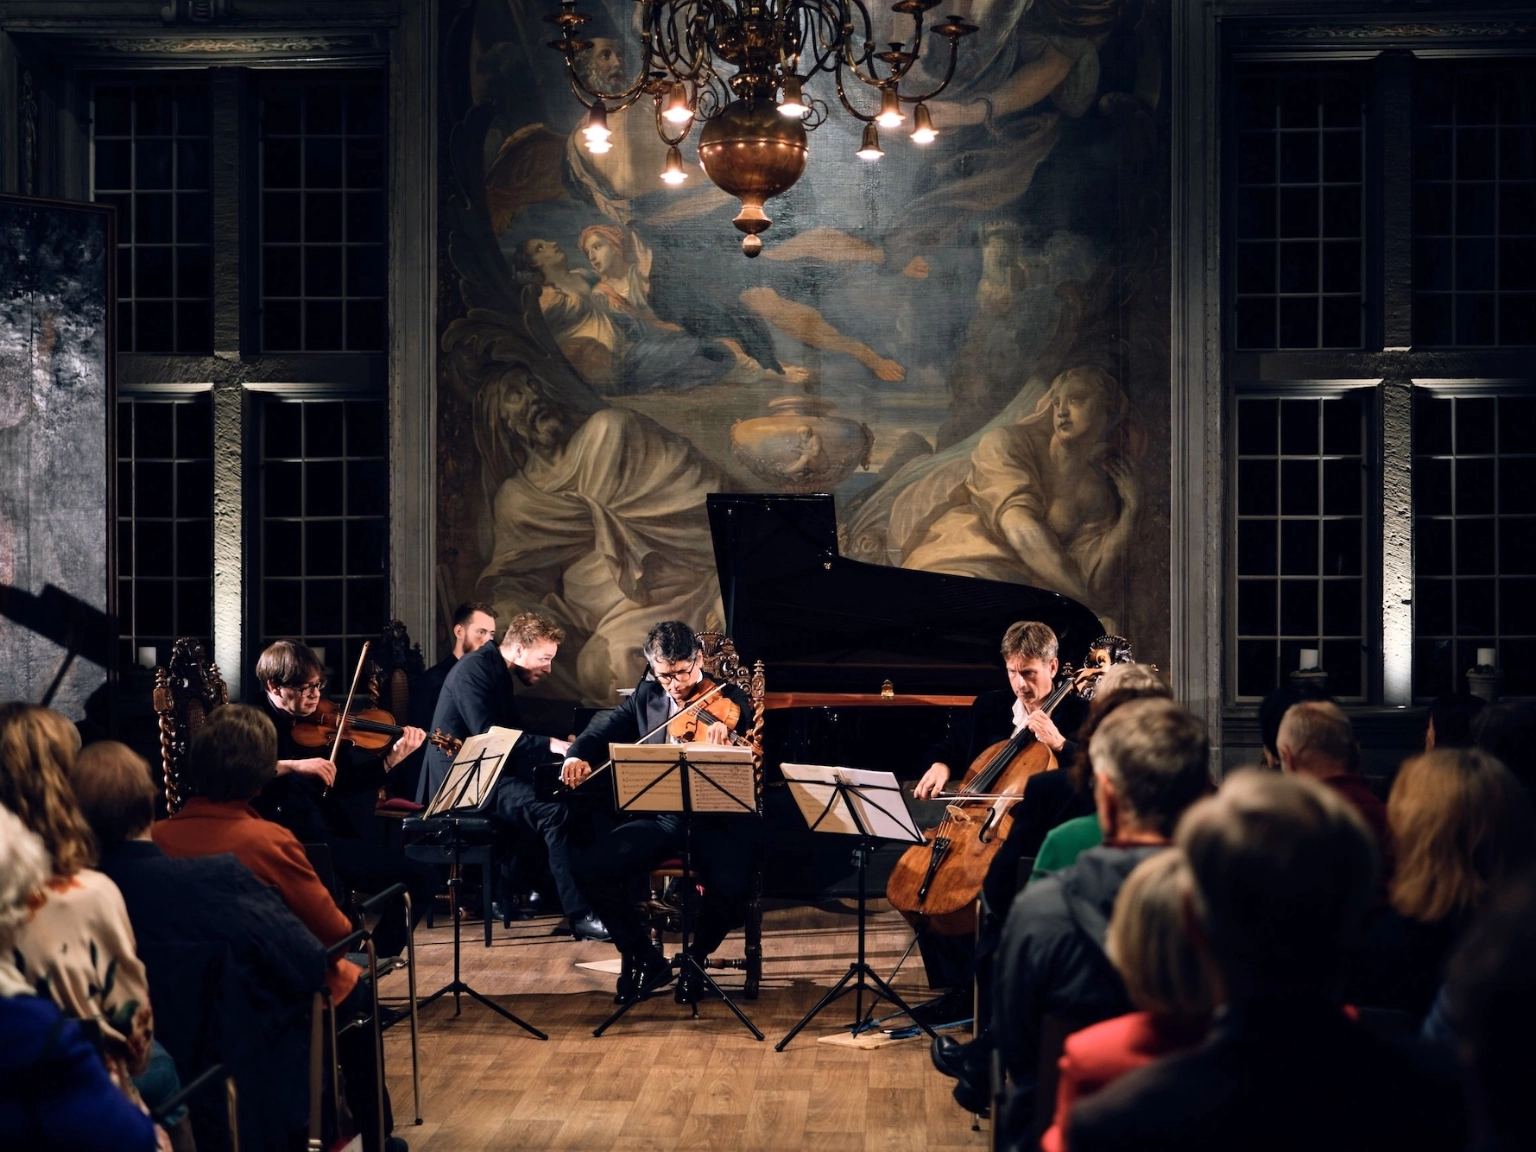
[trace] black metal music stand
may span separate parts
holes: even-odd
[[[922,839],[902,804],[899,816],[887,806],[891,794],[900,805],[900,787],[892,774],[815,768],[822,780],[808,775],[796,779],[794,771],[816,767],[785,764],[782,770],[793,791],[795,785],[831,788],[825,805],[814,818],[802,805],[802,811],[812,832],[859,836],[859,842],[852,855],[858,872],[858,901],[857,958],[840,979],[774,1047],[779,1052],[825,1008],[852,990],[856,998],[855,1031],[864,1022],[863,998],[866,991],[870,993],[870,1011],[883,998],[910,1018],[932,1038],[935,1034],[931,1027],[915,1016],[911,1008],[866,960],[866,881],[868,857],[880,839],[921,843]],[[877,832],[871,826],[870,811],[887,818],[880,824],[901,835]],[[849,775],[870,778],[862,783],[849,781]],[[828,820],[835,814],[849,828]]]
[[[490,800],[501,771],[510,755],[510,746],[506,752],[495,755],[490,780],[481,787],[481,776],[488,758],[484,750],[479,750],[472,760],[456,761],[445,778],[438,795],[429,806],[427,819],[445,819],[448,824],[453,863],[448,882],[453,926],[453,979],[442,987],[419,1001],[418,1010],[423,1009],[446,994],[454,995],[454,1016],[461,1015],[460,995],[466,995],[541,1040],[548,1040],[548,1035],[486,997],[461,978],[461,935],[459,890],[462,883],[462,848],[464,843],[459,822],[462,809],[480,810]],[[457,781],[453,772],[461,763],[466,767]]]
[[[691,932],[691,901],[688,896],[692,878],[692,815],[696,810],[693,791],[694,776],[718,794],[729,797],[744,812],[756,814],[756,796],[750,804],[709,776],[703,767],[688,760],[686,746],[666,745],[676,753],[671,763],[627,800],[620,800],[619,810],[635,810],[635,804],[675,774],[680,787],[680,797],[676,806],[661,807],[652,802],[637,810],[652,811],[675,811],[682,815],[684,834],[681,887],[684,894],[681,912],[681,957],[678,970],[679,987],[683,986],[687,975],[695,976],[699,982],[695,987],[708,987],[759,1041],[765,1040],[764,1035],[728,994],[718,985],[688,949]],[[624,1003],[595,1029],[593,1035],[599,1037],[631,1009],[652,996],[638,995]],[[613,760],[616,788],[620,788],[624,766],[638,761],[628,761],[616,751]],[[692,1018],[699,1018],[698,997],[691,1004]],[[641,762],[650,770],[658,766],[656,760],[647,759]],[[710,806],[706,811],[718,811]]]

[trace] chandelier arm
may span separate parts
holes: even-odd
[[[842,25],[828,5],[824,0],[807,9],[807,34],[804,43],[813,46],[814,65],[803,73],[808,78],[818,71],[832,73],[841,57],[842,45]]]
[[[575,64],[575,52],[564,53],[567,70],[567,78],[577,99],[586,98],[585,102],[602,100],[606,106],[615,101],[617,106],[608,107],[607,111],[621,111],[630,107],[647,88],[654,55],[652,39],[648,31],[641,34],[642,58],[639,73],[634,81],[619,91],[610,93],[590,86],[581,78]]]
[[[922,103],[936,98],[948,88],[954,76],[957,60],[958,40],[950,40],[950,59],[943,80],[932,90],[925,94],[907,96],[898,92],[898,97],[902,102],[914,104]]]
[[[833,72],[835,87],[840,103],[847,113],[863,123],[872,123],[877,118],[875,114],[866,115],[857,110],[847,98],[843,81],[841,67]]]

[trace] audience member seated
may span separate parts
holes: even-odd
[[[79,748],[77,730],[63,715],[41,707],[15,703],[0,705],[0,803],[42,840],[50,855],[51,875],[41,892],[39,906],[17,935],[13,952],[16,965],[29,984],[52,999],[65,1014],[84,1023],[87,1034],[96,1039],[112,1081],[136,1103],[142,1102],[132,1079],[147,1072],[152,1050],[152,1017],[144,969],[136,954],[131,925],[120,893],[111,880],[91,867],[94,861],[91,835],[71,792],[67,776]]]
[[[1536,1082],[1536,1047],[1531,1040],[1536,1031],[1536,873],[1528,869],[1509,881],[1489,902],[1450,962],[1447,999],[1457,1054],[1465,1072],[1474,1142],[1471,1146],[1481,1152],[1523,1152],[1536,1147],[1536,1110],[1531,1107],[1531,1085]]]
[[[1457,692],[1436,697],[1430,704],[1425,736],[1425,750],[1473,747],[1476,742],[1473,735],[1473,727],[1478,718],[1487,707],[1487,701],[1467,692]]]
[[[1041,838],[1068,824],[1092,825],[1091,842],[1082,844],[1081,851],[1100,843],[1102,836],[1093,802],[1092,774],[1086,752],[1093,732],[1116,707],[1137,699],[1170,697],[1170,689],[1150,665],[1114,664],[1102,675],[1081,727],[1072,763],[1028,778],[1023,798],[1011,810],[1022,815],[1014,818],[1007,840],[994,858],[983,885],[983,916],[976,943],[976,1015],[982,1026],[975,1041],[964,1043],[944,1034],[935,1038],[930,1049],[937,1070],[973,1087],[956,1089],[957,1099],[963,1094],[975,1104],[988,1079],[992,1047],[990,1027],[994,973],[993,959],[1006,917],[1018,888],[1019,862],[1043,849]],[[1085,803],[1087,815],[1073,819],[1072,815]],[[1076,853],[1060,862],[1060,868],[1075,861]]]
[[[1035,1109],[1037,1062],[1043,1023],[1048,1014],[1085,1025],[1125,1013],[1131,1008],[1122,980],[1105,954],[1105,936],[1114,901],[1126,877],[1145,859],[1165,849],[1182,812],[1210,789],[1208,740],[1200,722],[1171,700],[1136,700],[1115,709],[1095,731],[1088,747],[1104,844],[1083,854],[1075,864],[1024,889],[1011,908],[996,960],[992,1028],[1009,1083],[999,1129],[1003,1139],[1017,1145],[1031,1129]]]
[[[216,709],[192,737],[188,758],[191,795],[177,814],[152,826],[153,842],[170,857],[201,857],[230,852],[262,882],[275,888],[285,904],[327,949],[354,930],[312,867],[299,840],[287,828],[263,819],[249,803],[276,776],[277,734],[270,720],[257,708],[233,704]],[[345,1097],[370,1152],[377,1152],[383,1142],[374,1119],[377,1107],[373,1040],[368,1028],[345,1031],[338,1041],[338,1056],[346,1079]],[[340,1021],[371,1010],[365,990],[357,984],[361,969],[344,958],[333,959],[325,978]],[[384,1103],[386,1135],[393,1126],[387,1093]],[[405,1142],[393,1137],[385,1147],[403,1152]]]
[[[1282,772],[1304,775],[1325,784],[1345,798],[1360,814],[1375,837],[1384,882],[1393,872],[1393,846],[1385,806],[1358,772],[1359,752],[1350,720],[1336,704],[1324,701],[1304,701],[1289,708],[1282,719],[1277,738]]]
[[[241,1102],[242,1139],[251,1147],[281,1147],[307,1125],[307,1064],[311,999],[325,979],[324,948],[274,891],[231,854],[179,859],[168,857],[151,840],[156,788],[147,763],[125,744],[105,740],[83,749],[69,778],[100,853],[99,869],[117,884],[126,906],[157,1013],[157,1034],[175,1058],[184,1080],[219,1062],[235,1076]],[[195,1114],[222,1137],[222,1098],[208,1092]]]
[[[1106,938],[1106,953],[1120,975],[1136,1012],[1097,1024],[1067,1037],[1061,1058],[1054,1123],[1042,1139],[1043,1152],[1061,1152],[1066,1146],[1072,1105],[1123,1075],[1160,1057],[1192,1048],[1205,1038],[1214,1004],[1214,981],[1205,961],[1192,944],[1183,922],[1183,903],[1188,891],[1188,869],[1181,850],[1171,849],[1143,861],[1129,874],[1116,899]]]
[[[1529,795],[1536,799],[1536,701],[1527,700],[1496,703],[1485,708],[1472,724],[1475,745],[1498,759],[1512,772]]]
[[[1386,808],[1399,859],[1389,888],[1390,906],[1375,916],[1361,956],[1346,985],[1345,999],[1363,1006],[1401,1009],[1421,1020],[1428,1011],[1443,980],[1445,963],[1456,943],[1493,888],[1530,857],[1533,822],[1530,802],[1512,774],[1497,760],[1474,748],[1443,748],[1409,759],[1399,771]]]
[[[99,1054],[77,1022],[63,1017],[54,1002],[38,994],[11,962],[17,935],[30,915],[33,900],[51,877],[50,856],[42,841],[6,808],[0,808],[0,1034],[6,1041],[0,1048],[0,1144],[7,1148],[80,1152],[151,1152],[168,1146],[148,1115],[112,1083]]]
[[[1273,689],[1262,698],[1258,714],[1261,742],[1261,763],[1264,768],[1275,771],[1281,771],[1281,763],[1277,743],[1279,728],[1286,712],[1297,703],[1314,700],[1327,701],[1331,699],[1323,688],[1309,684],[1298,685],[1288,682]]]
[[[1346,949],[1359,937],[1375,888],[1376,850],[1370,833],[1354,806],[1315,780],[1249,770],[1230,776],[1216,796],[1197,805],[1179,825],[1177,841],[1187,857],[1194,888],[1185,904],[1188,931],[1218,971],[1225,1005],[1202,1046],[1133,1071],[1075,1106],[1071,1114],[1071,1146],[1074,1152],[1111,1149],[1262,1152],[1461,1149],[1461,1112],[1455,1086],[1433,1077],[1413,1051],[1398,1047],[1345,1017],[1335,997]]]

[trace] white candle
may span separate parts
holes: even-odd
[[[1304,648],[1300,650],[1300,661],[1299,666],[1301,671],[1316,670],[1319,666],[1319,650]]]
[[[153,646],[144,646],[137,649],[137,662],[141,667],[153,669],[157,662],[157,649]]]
[[[1486,666],[1494,666],[1496,661],[1495,648],[1478,648],[1476,663],[1479,667]]]
[[[324,646],[312,646],[312,650],[316,657],[322,668],[324,668],[326,663],[326,650]]]

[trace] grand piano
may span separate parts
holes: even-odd
[[[998,643],[1009,624],[1025,618],[1047,623],[1058,635],[1061,659],[1077,667],[1103,629],[1094,613],[1070,598],[1030,586],[863,563],[839,555],[835,507],[830,495],[712,494],[708,510],[728,633],[745,661],[763,661],[768,691],[765,727],[766,808],[772,845],[767,875],[769,891],[802,896],[827,889],[845,869],[847,846],[807,834],[783,786],[776,787],[779,763],[804,762],[881,769],[913,780],[927,768],[926,750],[943,735],[956,709],[965,708],[978,693],[1007,685]]]

